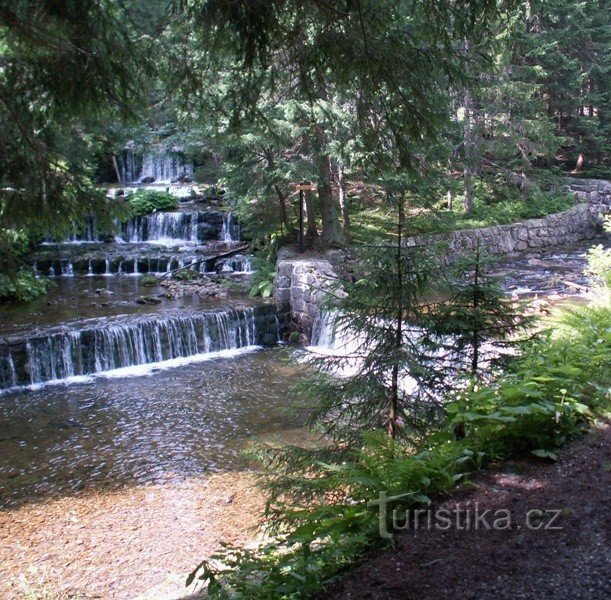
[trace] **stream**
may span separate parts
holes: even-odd
[[[290,360],[291,350],[278,345],[281,329],[273,305],[235,292],[224,298],[189,296],[161,299],[150,304],[135,301],[142,297],[160,297],[160,284],[144,285],[142,275],[193,264],[216,251],[239,243],[239,225],[225,214],[191,208],[133,221],[104,242],[93,223],[86,232],[61,244],[45,243],[31,260],[40,273],[53,276],[56,285],[45,298],[0,307],[0,537],[4,547],[0,556],[0,597],[23,598],[21,577],[38,579],[43,568],[45,579],[83,598],[178,598],[184,572],[213,550],[221,532],[243,530],[258,495],[248,477],[249,463],[242,453],[255,438],[281,436],[284,441],[304,441],[304,405],[291,390],[305,367]],[[586,285],[584,253],[592,242],[503,260],[499,265],[508,293],[518,297],[543,297],[553,300],[581,294],[579,286]],[[250,272],[249,257],[240,256],[222,261],[203,261],[192,269],[238,277]],[[173,572],[170,591],[149,592]],[[169,550],[160,539],[160,527],[173,542]],[[136,527],[132,541],[122,538],[125,529]],[[99,514],[101,508],[115,519],[111,522]],[[53,551],[55,544],[65,545],[65,552]],[[164,524],[175,523],[170,532]]]

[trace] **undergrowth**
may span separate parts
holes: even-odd
[[[297,599],[311,597],[330,584],[371,547],[385,543],[379,536],[378,509],[367,505],[383,491],[396,498],[391,507],[403,512],[427,504],[469,478],[471,474],[496,461],[527,454],[553,460],[559,447],[569,438],[581,432],[599,415],[608,416],[611,380],[611,310],[608,301],[602,305],[566,307],[548,322],[546,332],[524,347],[521,354],[494,383],[483,387],[473,384],[449,403],[444,427],[430,434],[418,447],[409,447],[379,432],[364,434],[361,445],[321,447],[313,450],[260,448],[258,456],[267,466],[265,484],[270,493],[267,514],[269,524],[266,541],[250,548],[226,545],[209,561],[205,561],[189,576],[188,585],[196,580],[207,584],[211,598]],[[465,436],[458,440],[451,434],[456,423],[465,424]]]
[[[134,193],[129,195],[127,199],[130,209],[131,214],[128,216],[140,216],[160,211],[174,210],[177,206],[177,198],[166,192],[151,190],[139,190]]]

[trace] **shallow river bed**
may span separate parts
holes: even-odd
[[[23,598],[19,576],[35,579],[40,575],[27,572],[31,566],[42,570],[54,585],[80,592],[80,598],[132,598],[166,579],[167,573],[174,573],[174,590],[185,571],[214,549],[224,534],[239,539],[263,503],[253,490],[247,463],[240,453],[255,436],[283,435],[289,440],[301,437],[302,403],[290,391],[302,368],[286,363],[287,351],[278,348],[188,365],[146,376],[99,380],[83,384],[61,384],[4,395],[0,404],[0,498],[0,538],[3,548],[0,558],[0,597]],[[78,578],[79,570],[90,571],[91,577]],[[94,577],[94,561],[101,572]]]

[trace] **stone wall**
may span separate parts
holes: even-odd
[[[315,319],[319,312],[322,302],[328,297],[328,293],[337,279],[337,273],[341,268],[341,263],[345,262],[345,256],[343,252],[337,251],[330,251],[318,257],[311,257],[300,255],[288,248],[283,248],[278,252],[277,273],[274,286],[274,295],[278,308],[279,317],[282,323],[289,325],[284,328],[284,333],[299,332],[309,339]]]
[[[611,181],[570,179],[564,189],[574,193],[583,202],[564,212],[516,223],[491,227],[456,231],[448,233],[407,238],[406,244],[412,246],[438,244],[446,247],[448,260],[462,252],[473,250],[478,242],[489,252],[496,254],[509,254],[573,243],[579,241],[592,238],[601,231],[601,215],[611,211]],[[326,291],[345,267],[347,259],[345,253],[335,250],[318,256],[300,255],[286,247],[278,253],[277,274],[275,282],[274,296],[282,323],[288,324],[283,333],[296,331],[309,338],[321,304],[327,296]]]
[[[521,222],[484,228],[461,230],[440,234],[409,237],[406,242],[408,246],[439,244],[447,247],[447,255],[450,259],[461,252],[473,250],[479,244],[489,252],[495,254],[507,254],[562,245],[593,238],[601,229],[601,215],[611,211],[611,182],[594,180],[571,180],[566,189],[585,201],[564,212],[553,214],[537,219],[531,219]]]
[[[603,211],[608,212],[611,208],[611,181],[603,180],[571,178],[567,180],[565,190],[574,193],[577,198],[594,206],[598,206]]]

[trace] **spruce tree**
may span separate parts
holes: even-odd
[[[405,190],[388,190],[386,196],[397,212],[396,235],[394,243],[380,244],[360,249],[355,262],[359,266],[351,278],[343,280],[328,304],[330,323],[336,340],[332,348],[326,349],[321,357],[310,359],[316,373],[304,388],[316,404],[309,423],[322,427],[326,434],[339,441],[358,436],[363,430],[385,428],[390,437],[416,438],[431,425],[439,411],[443,378],[436,366],[436,358],[422,342],[425,337],[422,327],[424,310],[428,298],[431,273],[438,272],[438,262],[427,249],[408,247],[405,243]]]

